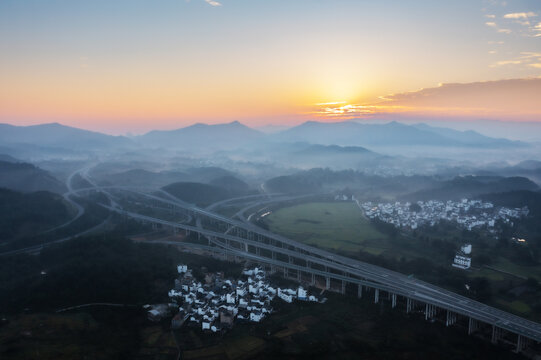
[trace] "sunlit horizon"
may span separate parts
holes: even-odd
[[[57,0],[48,3],[5,1],[0,4],[0,74],[0,122],[21,125],[53,122],[115,134],[140,133],[153,129],[175,129],[197,123],[224,123],[238,120],[252,127],[271,125],[291,126],[307,121],[341,121],[355,118],[368,119],[406,116],[455,118],[459,120],[484,119],[515,121],[539,121],[541,117],[539,102],[541,67],[541,4],[522,0],[507,4],[495,1],[461,1],[448,4],[421,1],[413,3],[386,1],[371,3],[343,0],[334,2],[301,0],[287,3],[263,2],[221,1],[219,6],[202,0],[182,1],[166,0],[151,4],[144,1],[94,2],[90,4]],[[448,90],[459,83],[468,95],[465,99]],[[422,94],[423,102],[414,94]]]

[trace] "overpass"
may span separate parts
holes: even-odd
[[[204,248],[220,254],[226,258],[242,258],[263,264],[273,271],[282,271],[287,278],[293,276],[296,280],[314,285],[318,284],[327,289],[344,293],[347,287],[356,286],[358,297],[370,295],[376,303],[385,298],[391,302],[393,308],[400,304],[404,304],[407,312],[423,312],[426,319],[440,318],[449,326],[459,321],[466,321],[469,334],[481,331],[490,334],[492,343],[505,342],[513,342],[517,352],[521,351],[531,342],[541,342],[541,324],[520,317],[484,304],[436,286],[387,269],[325,251],[264,230],[252,224],[235,220],[178,200],[172,196],[150,194],[131,189],[116,188],[116,190],[127,191],[152,203],[159,203],[173,211],[183,212],[198,220],[195,225],[170,221],[123,210],[116,205],[106,207],[110,210],[137,220],[170,228],[175,232],[180,230],[196,234],[205,241],[206,245],[185,243],[181,245]],[[108,189],[96,187],[94,190],[102,191],[109,195]],[[284,200],[296,198],[284,196]]]

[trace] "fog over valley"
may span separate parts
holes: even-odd
[[[76,1],[2,0],[0,8],[0,360],[69,360],[73,359],[186,360],[354,359],[441,360],[470,359],[541,359],[541,2],[532,0],[380,1],[96,0],[89,2]]]

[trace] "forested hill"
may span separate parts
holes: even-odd
[[[34,235],[39,232],[49,229],[69,220],[69,212],[61,196],[45,191],[35,192],[26,194],[5,189],[0,188],[0,241],[10,239]]]
[[[45,190],[57,193],[63,193],[67,190],[64,184],[47,172],[29,163],[14,162],[8,161],[0,161],[0,188],[7,188],[13,190],[24,192],[29,192]]]
[[[508,192],[513,191],[536,191],[540,188],[536,184],[527,178],[523,177],[478,176],[459,176],[451,180],[442,182],[433,188],[419,191],[408,195],[407,199],[418,200],[425,200],[436,199],[445,200],[465,198],[471,198],[478,197],[484,194]]]

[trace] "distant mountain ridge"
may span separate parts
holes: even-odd
[[[0,124],[0,152],[21,158],[46,157],[57,157],[66,154],[85,156],[90,152],[106,152],[114,150],[128,150],[146,148],[180,150],[202,152],[212,152],[224,150],[247,149],[251,151],[262,151],[265,146],[272,151],[272,147],[287,143],[303,143],[315,146],[307,152],[343,154],[363,153],[362,148],[377,152],[378,148],[399,147],[430,147],[485,148],[490,149],[524,147],[529,145],[522,142],[488,137],[474,131],[459,131],[441,127],[435,127],[425,124],[408,125],[396,122],[369,124],[350,121],[331,123],[310,121],[277,133],[266,134],[235,121],[230,123],[216,124],[196,124],[174,130],[155,130],[142,135],[133,137],[115,136],[84,130],[55,123],[29,126],[17,126],[6,124]]]
[[[527,170],[536,170],[541,169],[541,161],[535,160],[525,160],[512,167],[516,169]]]
[[[0,154],[0,161],[8,162],[10,163],[14,163],[21,162],[21,161],[9,155],[5,154]]]
[[[447,128],[431,126],[423,123],[413,125],[420,130],[431,132],[459,142],[466,145],[475,146],[489,146],[493,145],[498,146],[513,146],[522,145],[522,143],[518,141],[514,141],[507,139],[488,137],[472,130],[462,131]]]
[[[48,146],[56,148],[63,148],[73,150],[80,150],[101,149],[115,147],[122,147],[132,145],[131,139],[121,136],[114,136],[63,125],[56,123],[45,124],[26,126],[17,126],[6,124],[0,124],[0,143],[4,145],[9,144],[15,145],[30,144],[34,146]]]
[[[396,122],[391,122],[380,124],[366,124],[350,121],[331,123],[310,121],[271,136],[276,140],[293,142],[297,141],[326,145],[357,146],[382,146],[453,146],[462,147],[523,146],[526,144],[516,141],[490,138],[473,131],[467,131],[463,132],[445,128],[432,127],[426,124],[408,125]]]
[[[324,145],[314,144],[316,145],[311,145],[303,149],[296,152],[296,154],[319,154],[317,155],[326,154],[372,154],[376,155],[375,153],[363,147],[359,146],[350,146],[328,145]]]
[[[230,148],[234,148],[240,145],[254,142],[265,137],[264,134],[237,121],[229,123],[210,125],[198,123],[193,125],[174,130],[155,130],[143,135],[137,137],[137,141],[147,146],[164,147],[162,146],[177,147],[188,147]]]

